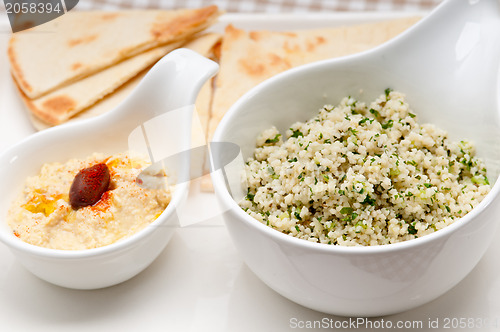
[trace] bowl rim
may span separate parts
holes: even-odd
[[[413,248],[448,237],[469,223],[491,205],[499,195],[500,189],[500,174],[495,180],[493,185],[488,193],[477,206],[465,215],[447,226],[439,230],[421,237],[400,242],[373,246],[347,246],[318,243],[290,236],[263,224],[244,211],[232,197],[228,191],[223,178],[221,172],[211,172],[215,195],[224,202],[223,206],[229,208],[239,220],[260,232],[264,235],[282,243],[301,248],[331,253],[344,254],[377,254]],[[251,98],[272,86],[298,75],[307,70],[314,71],[324,66],[338,65],[347,60],[363,57],[377,51],[378,47],[367,51],[343,57],[323,60],[289,69],[265,80],[249,90],[232,105],[223,117],[214,134],[212,142],[223,142],[222,138],[227,131],[227,127],[237,118],[243,106],[247,104]]]

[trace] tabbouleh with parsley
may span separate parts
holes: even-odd
[[[347,246],[365,246],[389,244],[417,238],[446,227],[469,212],[483,199],[490,189],[483,162],[475,156],[474,146],[468,141],[451,142],[446,132],[430,124],[419,124],[402,93],[388,90],[369,105],[348,97],[343,99],[338,106],[325,105],[312,120],[294,123],[283,136],[274,126],[259,135],[253,157],[248,160],[246,168],[249,188],[247,196],[240,202],[240,206],[257,220],[286,234],[313,242]]]

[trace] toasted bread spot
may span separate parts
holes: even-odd
[[[318,36],[312,41],[308,41],[306,47],[308,52],[313,52],[317,49],[315,48],[320,45],[325,43],[325,38],[320,36]]]
[[[84,44],[89,43],[96,39],[97,39],[97,35],[94,34],[94,35],[85,36],[81,38],[73,39],[69,40],[67,44],[68,44],[69,47],[73,47],[80,44]]]
[[[316,38],[316,42],[318,45],[326,43],[326,39],[325,38],[321,36],[317,36]]]
[[[42,105],[45,109],[55,113],[56,114],[64,114],[76,106],[76,102],[72,99],[69,97],[62,95],[60,96],[56,96],[52,98],[46,100]]]
[[[288,53],[298,53],[302,50],[301,49],[299,45],[295,43],[290,43],[288,40],[284,42],[283,47],[284,51]]]
[[[266,56],[260,59],[256,59],[253,55],[239,61],[239,63],[242,68],[249,76],[254,77],[260,77],[269,75],[271,73],[277,73],[283,71],[292,67],[290,63],[285,59],[276,54],[272,53],[268,53]]]
[[[213,55],[213,60],[219,61],[221,57],[221,50],[222,42],[220,41],[213,46],[213,51],[212,49]]]
[[[71,70],[75,71],[83,66],[81,63],[75,63],[71,65]]]
[[[292,67],[290,63],[285,59],[275,54],[271,53],[267,55],[270,59],[271,66],[274,68],[280,68],[280,70],[284,70],[288,69]]]
[[[151,35],[157,40],[167,40],[171,39],[176,36],[181,34],[190,29],[198,27],[207,21],[215,14],[218,10],[217,6],[213,5],[207,7],[196,10],[194,12],[189,12],[185,15],[168,22],[155,22],[152,27],[150,31]]]
[[[11,66],[11,70],[14,77],[19,86],[23,89],[22,90],[31,92],[32,88],[25,79],[22,71],[16,59],[16,54],[14,50],[14,45],[16,40],[13,36],[9,42],[8,51],[7,51]]]
[[[265,71],[265,66],[261,63],[257,63],[251,59],[240,59],[240,64],[244,71],[250,76],[261,76]]]
[[[120,16],[119,13],[106,13],[100,16],[102,20],[113,20],[119,16]]]
[[[225,33],[228,37],[229,38],[233,39],[245,33],[244,31],[236,28],[231,24],[229,24],[226,26]]]
[[[314,52],[316,48],[316,44],[313,43],[308,41],[306,44],[306,48],[307,52]]]
[[[56,125],[60,123],[61,121],[51,113],[47,112],[43,109],[37,108],[35,104],[32,101],[32,99],[28,98],[21,89],[19,85],[15,79],[14,81],[15,85],[21,97],[25,103],[30,112],[39,119],[45,123],[51,125]]]
[[[291,32],[282,32],[281,34],[288,37],[296,38],[298,37],[297,33]]]
[[[251,31],[249,34],[250,39],[252,39],[254,41],[258,42],[261,38],[260,39],[261,35],[258,31]]]

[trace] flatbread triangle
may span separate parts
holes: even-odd
[[[316,61],[348,55],[367,50],[383,43],[399,34],[418,21],[419,17],[404,18],[372,23],[360,24],[351,26],[333,27],[292,31],[248,31],[240,29],[232,25],[227,25],[222,42],[220,61],[220,70],[216,78],[216,84],[211,111],[208,133],[209,141],[212,137],[218,124],[232,104],[253,87],[270,77],[291,68]]]

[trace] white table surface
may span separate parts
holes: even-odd
[[[232,243],[225,228],[213,194],[200,192],[193,183],[184,217],[194,220],[195,224],[179,229],[163,253],[145,271],[129,281],[110,288],[88,291],[71,290],[52,285],[37,278],[22,267],[4,245],[0,243],[0,331],[215,331],[220,332],[322,330],[327,328],[299,328],[307,325],[321,322],[336,330],[335,326],[351,324],[354,319],[331,316],[304,308],[280,296],[265,285],[246,267]],[[419,331],[500,331],[500,227],[496,239],[481,261],[467,277],[449,292],[437,299],[416,309],[395,315],[371,319],[349,330],[363,331],[384,330],[380,324],[391,325],[395,330],[398,324],[415,324]],[[0,152],[34,131],[12,84],[6,57],[6,44],[10,34],[6,18],[0,15]],[[225,15],[214,29],[221,30],[229,21],[243,28],[266,28],[273,29],[355,23],[402,16],[402,13],[338,13],[317,16],[245,15]],[[453,324],[468,322],[465,328],[452,329]],[[450,328],[444,327],[447,320]]]

